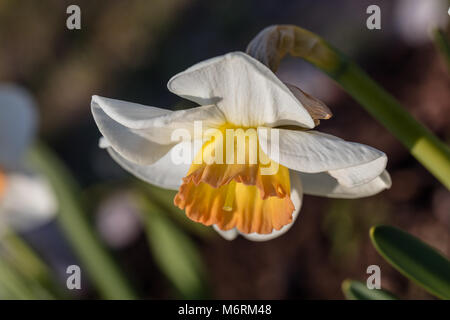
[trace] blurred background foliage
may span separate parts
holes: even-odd
[[[342,299],[341,282],[345,278],[366,279],[367,265],[378,264],[382,271],[382,286],[400,297],[409,299],[432,298],[427,292],[405,278],[376,253],[368,236],[369,227],[380,223],[398,226],[423,240],[445,255],[450,256],[450,194],[391,135],[330,79],[304,62],[288,58],[282,63],[278,75],[324,101],[333,110],[334,118],[322,122],[320,130],[350,140],[374,146],[388,155],[393,184],[391,189],[371,198],[348,201],[305,196],[302,210],[296,224],[284,236],[265,243],[255,243],[239,238],[232,242],[225,241],[208,228],[190,222],[181,211],[171,205],[174,193],[143,184],[128,175],[98,145],[99,133],[90,113],[90,98],[94,94],[161,107],[184,108],[192,105],[167,92],[166,83],[171,76],[199,61],[235,50],[243,51],[254,35],[269,24],[295,24],[313,31],[353,58],[416,117],[448,144],[450,140],[450,77],[443,58],[435,48],[427,31],[429,21],[440,22],[439,10],[426,8],[425,2],[441,5],[446,14],[446,1],[407,0],[383,1],[282,0],[220,1],[192,0],[66,1],[0,0],[0,82],[13,82],[28,88],[38,101],[40,118],[40,139],[50,147],[48,157],[56,161],[63,172],[53,183],[59,186],[60,212],[57,220],[21,235],[25,241],[13,233],[3,238],[0,262],[0,298],[189,298]],[[82,290],[65,291],[66,266],[79,263],[83,271]],[[65,28],[66,9],[69,4],[79,4],[82,14],[82,30],[72,31]],[[373,31],[366,29],[366,9],[372,3],[381,7],[382,29]],[[49,165],[53,160],[31,157],[35,161]]]

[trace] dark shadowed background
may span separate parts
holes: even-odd
[[[272,24],[295,24],[319,34],[356,61],[416,117],[448,144],[450,140],[450,78],[444,62],[427,35],[427,19],[437,21],[432,9],[411,10],[417,1],[325,1],[301,0],[281,1],[259,0],[245,1],[145,0],[113,1],[25,1],[0,0],[0,81],[17,83],[29,89],[38,101],[40,117],[40,138],[54,149],[71,171],[80,185],[87,200],[89,217],[98,230],[102,240],[133,285],[144,298],[176,298],[176,294],[150,254],[141,223],[127,194],[127,182],[131,178],[98,145],[99,133],[90,112],[90,98],[94,94],[170,109],[190,107],[191,103],[181,100],[167,90],[166,83],[171,76],[202,60],[232,51],[244,51],[249,41],[263,28]],[[189,224],[170,217],[194,241],[206,266],[205,275],[209,284],[209,297],[227,299],[342,299],[341,282],[348,277],[365,281],[367,265],[381,265],[382,286],[405,298],[432,298],[427,293],[404,278],[379,256],[370,243],[368,231],[371,226],[381,223],[397,226],[417,236],[449,257],[450,193],[409,154],[403,146],[329,78],[303,61],[288,58],[283,61],[278,74],[326,103],[334,113],[333,118],[322,122],[318,129],[345,139],[370,145],[388,154],[388,169],[392,177],[392,188],[374,197],[356,200],[337,200],[305,196],[300,216],[288,233],[272,241],[258,244],[241,238],[229,242],[214,233],[203,235],[189,232]],[[53,222],[25,236],[60,274],[64,275],[64,266],[77,260],[67,244],[56,240],[64,237]],[[67,16],[66,9],[72,3],[81,7],[81,30],[68,30],[65,26]],[[381,7],[381,30],[368,30],[366,7],[375,3]],[[97,298],[88,281],[79,296],[83,298]],[[422,0],[432,6],[434,2]]]

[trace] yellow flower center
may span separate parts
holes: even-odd
[[[254,233],[267,234],[279,229],[292,221],[292,214],[294,206],[290,198],[290,185],[289,172],[287,168],[269,159],[260,148],[256,130],[252,128],[238,128],[228,125],[217,130],[209,141],[204,144],[201,150],[196,156],[174,200],[175,205],[184,210],[190,219],[208,225],[216,225],[223,230],[235,228],[244,233]]]

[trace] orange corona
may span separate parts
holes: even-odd
[[[215,142],[216,137],[204,144],[190,168],[174,200],[175,205],[184,210],[189,218],[206,225],[215,225],[222,230],[227,230],[235,228],[244,233],[254,233],[267,234],[280,229],[285,225],[292,222],[292,214],[295,209],[290,197],[290,183],[289,172],[286,167],[274,163],[259,150],[259,154],[251,161],[251,140],[256,141],[256,148],[260,148],[255,130],[246,130],[251,133],[245,135],[245,148],[240,147],[237,141],[239,137],[233,134],[231,144],[235,146],[234,150],[238,150],[237,154],[232,153],[234,163],[227,162],[230,150],[225,147],[231,145],[225,141],[231,137],[227,134],[221,134],[221,142],[218,146]],[[217,148],[223,148],[219,159],[214,163],[208,164],[207,158],[217,156],[218,152]],[[278,169],[270,175],[261,174],[261,169],[273,166]],[[244,163],[236,163],[239,156],[239,151],[243,152]],[[220,128],[222,133],[231,126]],[[238,130],[239,134],[244,134],[244,130]]]
[[[2,170],[0,168],[0,199],[4,193],[6,185],[6,176]]]

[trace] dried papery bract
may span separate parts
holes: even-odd
[[[296,86],[285,82],[284,84],[287,86],[294,95],[302,104],[306,109],[314,121],[315,125],[318,125],[320,122],[320,120],[326,120],[332,118],[332,113],[330,109],[321,101],[305,92]]]
[[[278,69],[281,59],[288,53],[295,57],[301,57],[318,65],[329,72],[339,69],[339,61],[338,56],[327,44],[323,39],[308,31],[293,25],[276,25],[270,26],[262,30],[249,44],[246,50],[248,54],[266,65],[274,72]]]
[[[296,57],[308,57],[312,58],[317,57],[321,60],[328,61],[329,67],[333,66],[336,59],[334,52],[327,49],[323,40],[312,33],[292,25],[280,25],[278,26],[271,26],[264,29],[250,42],[247,48],[247,53],[266,65],[275,73],[278,69],[281,59],[288,53]],[[307,110],[313,119],[316,126],[320,123],[320,119],[327,119],[331,118],[332,114],[329,108],[321,101],[313,97],[294,85],[286,83],[284,83]]]

